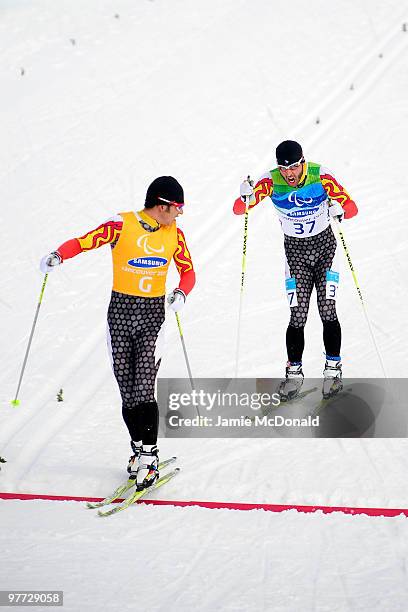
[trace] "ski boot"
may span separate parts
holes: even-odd
[[[158,452],[156,445],[151,446],[144,446],[139,457],[139,464],[136,476],[136,490],[142,490],[151,486],[152,486],[159,476],[158,463],[159,465]]]
[[[281,402],[289,401],[293,399],[298,395],[303,384],[304,376],[302,370],[302,366],[301,362],[294,362],[296,363],[287,362],[286,369],[286,376],[285,380],[281,382],[278,388],[278,393],[279,393]]]
[[[129,458],[129,462],[127,467],[127,471],[130,479],[136,479],[136,475],[138,470],[139,464],[139,460],[142,449],[142,442],[136,442],[132,441],[130,442],[133,453]]]
[[[340,357],[336,358],[326,356],[326,360],[325,367],[323,374],[324,378],[322,391],[323,399],[328,399],[332,397],[341,391],[343,387],[342,376],[342,366],[341,362]]]

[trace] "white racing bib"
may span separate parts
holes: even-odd
[[[324,202],[315,210],[304,212],[304,211],[296,217],[296,211],[290,216],[283,214],[278,208],[277,211],[282,229],[285,235],[301,238],[311,237],[320,233],[328,227],[329,223],[329,217],[327,204]]]

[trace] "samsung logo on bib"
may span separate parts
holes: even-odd
[[[139,268],[154,268],[161,267],[167,264],[167,259],[159,257],[141,257],[129,260],[128,263],[131,266]]]

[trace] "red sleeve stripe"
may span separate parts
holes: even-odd
[[[186,244],[184,234],[180,228],[177,228],[177,234],[178,242],[176,250],[174,254],[174,261],[178,271],[180,275],[190,270],[193,270],[193,266],[190,254]]]
[[[250,208],[258,204],[262,200],[266,197],[271,196],[273,188],[273,184],[272,179],[268,178],[262,178],[256,185],[254,189],[255,202],[250,205]]]
[[[77,239],[81,247],[82,252],[98,248],[101,246],[115,242],[118,238],[122,229],[123,222],[109,221],[103,224],[102,224],[95,229],[87,233],[83,236]]]
[[[342,186],[331,175],[321,175],[322,184],[326,192],[331,199],[337,201],[343,206],[347,202],[351,200],[350,196]]]

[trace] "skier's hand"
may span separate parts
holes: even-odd
[[[176,288],[168,295],[167,300],[170,309],[175,312],[179,312],[184,306],[186,300],[186,296],[184,292],[180,289]]]
[[[349,219],[353,217],[358,214],[358,210],[357,206],[354,201],[350,200],[348,200],[343,204],[344,216],[345,219]]]
[[[235,215],[243,215],[246,211],[246,206],[242,200],[239,196],[235,201],[233,207],[233,211]]]
[[[240,195],[243,202],[245,203],[249,202],[252,197],[253,193],[253,188],[248,176],[248,179],[242,182],[240,186]]]
[[[53,252],[41,258],[40,266],[40,270],[45,274],[51,272],[54,268],[62,263],[62,258],[58,252]]]
[[[329,206],[329,212],[330,216],[336,219],[340,222],[343,220],[344,212],[343,208],[337,201]]]

